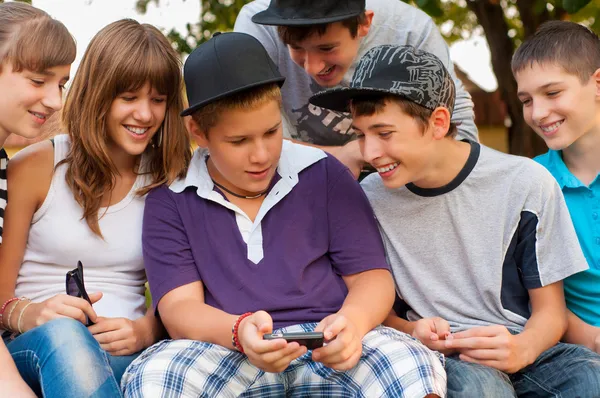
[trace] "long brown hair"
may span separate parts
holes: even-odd
[[[71,141],[71,150],[62,163],[67,163],[66,180],[83,212],[83,217],[92,231],[102,237],[98,221],[102,198],[113,190],[118,171],[110,156],[107,144],[108,136],[106,118],[112,103],[121,93],[137,90],[148,83],[162,95],[167,95],[167,107],[164,122],[145,151],[147,161],[145,170],[151,177],[150,184],[140,189],[137,194],[143,195],[153,188],[172,181],[184,175],[191,157],[190,141],[182,119],[179,114],[183,108],[181,65],[179,57],[163,34],[153,26],[128,19],[124,19],[110,24],[97,33],[88,46],[67,96],[62,119]]]
[[[4,63],[10,63],[14,71],[19,72],[25,69],[35,72],[41,72],[57,66],[70,65],[76,57],[76,47],[74,39],[62,23],[50,17],[46,12],[24,3],[16,2],[0,3],[0,71]]]

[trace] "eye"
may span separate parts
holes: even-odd
[[[336,48],[333,46],[328,46],[326,47],[321,47],[320,50],[322,52],[329,53],[327,52],[331,52]]]
[[[164,97],[158,97],[153,99],[153,102],[160,104],[160,103],[164,103],[166,100],[166,98]]]
[[[44,82],[43,80],[35,79],[30,79],[31,82],[36,86],[41,86],[45,83]]]
[[[364,139],[364,134],[359,132],[357,132],[355,131],[354,133],[357,139],[360,140]]]
[[[521,102],[524,106],[529,105],[531,103],[531,99],[527,98],[526,99],[522,99]]]
[[[550,91],[552,92],[548,92],[547,95],[549,97],[554,97],[558,95],[559,93],[560,95],[560,91]]]
[[[127,95],[123,95],[122,97],[121,95],[121,99],[126,102],[131,102],[135,100],[136,98],[135,96]]]
[[[238,145],[242,144],[245,140],[245,138],[242,138],[237,140],[231,141],[229,142],[234,145]]]
[[[390,137],[392,133],[393,132],[387,131],[383,132],[378,133],[379,137],[385,139]]]

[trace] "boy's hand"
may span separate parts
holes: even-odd
[[[418,339],[425,345],[432,350],[440,352],[445,355],[449,355],[455,352],[455,350],[446,348],[445,340],[451,335],[450,326],[447,321],[439,317],[435,317],[433,318],[424,318],[417,321],[416,320],[412,336]]]
[[[354,140],[349,142],[330,153],[333,155],[351,171],[355,178],[358,178],[362,169],[364,165],[364,161],[359,147],[358,141]]]
[[[498,325],[477,327],[471,329],[453,334],[445,342],[446,348],[451,349],[455,349],[460,352],[460,359],[464,361],[491,367],[510,374],[520,370],[529,364],[527,358],[528,346],[524,340],[517,335],[511,334],[506,327]]]
[[[269,314],[264,311],[259,311],[242,320],[238,329],[238,335],[239,341],[243,349],[249,360],[253,365],[266,372],[277,373],[284,371],[293,360],[305,354],[307,351],[306,347],[301,346],[296,342],[287,343],[284,339],[268,340],[263,340],[263,335],[267,333],[272,333],[273,329],[273,324],[272,319]]]
[[[138,320],[134,321],[124,318],[112,318],[98,317],[96,323],[88,327],[89,331],[100,344],[101,348],[114,356],[130,355],[149,347],[147,332],[141,323],[144,319],[143,317]]]
[[[335,370],[344,371],[353,368],[358,362],[362,353],[362,337],[353,323],[343,315],[339,314],[332,314],[323,319],[315,328],[315,332],[323,332],[325,340],[330,342],[326,346],[313,350],[312,359],[322,363],[326,366]]]

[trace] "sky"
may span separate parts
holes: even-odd
[[[72,69],[72,76],[76,69],[87,45],[93,36],[104,26],[116,20],[124,18],[133,18],[141,22],[153,24],[166,33],[173,28],[182,33],[186,32],[185,24],[198,21],[200,13],[200,0],[160,0],[160,6],[156,7],[153,3],[149,4],[147,13],[143,15],[138,14],[135,9],[135,0],[32,0],[33,5],[44,10],[65,24],[77,41],[78,54]],[[449,48],[453,62],[469,75],[470,79],[486,91],[494,91],[497,87],[497,82],[491,68],[489,49],[484,37],[476,37],[469,40],[455,43]]]

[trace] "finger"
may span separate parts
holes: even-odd
[[[340,334],[336,339],[329,343],[325,346],[313,350],[313,360],[323,361],[327,358],[331,358],[337,355],[343,351],[348,346],[350,342],[344,334]]]
[[[449,335],[450,335],[450,327],[449,323],[445,320],[441,318],[435,318],[433,322],[435,331],[437,337],[444,339]]]
[[[114,351],[110,352],[110,355],[115,356],[125,356],[129,355],[134,354],[133,350],[129,349],[130,348],[126,348],[116,351]]]
[[[124,330],[117,330],[115,331],[111,331],[103,333],[95,334],[92,336],[101,344],[106,344],[127,339],[127,332]]]
[[[105,350],[107,352],[112,354],[114,352],[119,352],[117,351],[128,349],[128,344],[127,340],[117,340],[119,341],[115,341],[108,343],[104,344],[100,344],[101,348]]]
[[[261,360],[266,363],[272,364],[276,363],[280,361],[284,358],[291,355],[299,349],[300,345],[296,342],[291,342],[282,348],[277,350],[264,353],[260,355]]]
[[[498,357],[500,353],[498,350],[488,349],[477,349],[473,350],[467,349],[469,350],[461,350],[461,354],[472,359],[479,360],[494,360],[498,361],[502,359]]]
[[[453,333],[453,339],[460,339],[474,337],[495,337],[498,333],[498,329],[495,324],[492,326],[488,326],[476,327],[463,331]]]
[[[68,317],[78,321],[85,325],[86,323],[86,319],[85,314],[80,308],[68,305],[64,303],[57,308],[56,313],[61,316]]]
[[[252,315],[250,320],[256,327],[260,333],[264,334],[272,332],[273,328],[273,322],[271,316],[267,312],[263,311],[257,311]]]
[[[88,330],[93,334],[103,333],[116,330],[119,330],[121,326],[117,319],[113,318],[98,317],[95,324],[88,327]]]
[[[283,357],[279,360],[274,363],[273,362],[273,367],[281,369],[286,369],[292,361],[300,357],[305,354],[306,354],[307,350],[305,346],[299,346],[293,351],[289,354]]]
[[[258,355],[263,355],[267,353],[278,351],[284,349],[288,345],[287,341],[283,339],[269,340],[264,340],[261,338],[257,338],[248,341],[247,347],[243,347],[245,351],[250,350]]]
[[[358,362],[360,358],[362,351],[359,351],[352,354],[347,360],[339,362],[322,362],[325,366],[335,370],[341,371],[345,371],[350,369],[354,367]]]
[[[97,317],[96,313],[90,304],[84,299],[76,297],[70,296],[65,295],[63,303],[70,306],[78,308],[82,311],[94,322],[96,322]]]
[[[342,315],[337,315],[332,321],[323,331],[325,340],[329,341],[335,338],[347,327],[348,323],[347,318]]]
[[[317,325],[314,330],[314,332],[323,332],[327,326],[331,323],[331,320],[335,318],[335,314],[331,314],[333,315],[330,315],[321,320]]]
[[[103,297],[103,293],[101,292],[95,292],[88,295],[92,304],[96,303],[98,301]]]
[[[490,337],[478,337],[462,338],[458,338],[457,339],[455,335],[453,339],[445,340],[445,348],[468,349],[490,349],[495,348],[495,340]]]

